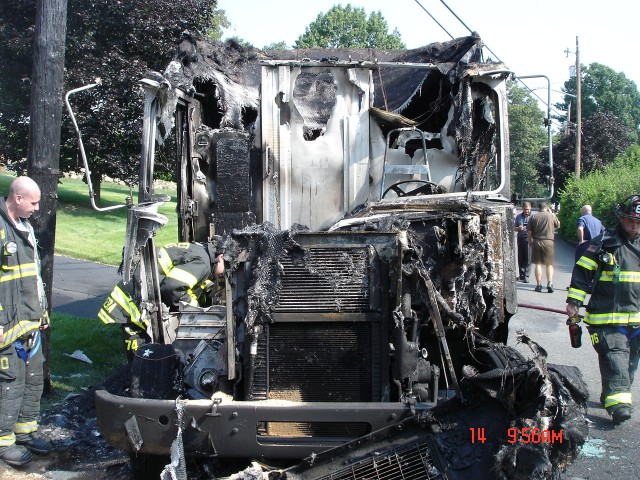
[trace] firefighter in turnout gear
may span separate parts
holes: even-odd
[[[44,287],[40,274],[40,263],[34,231],[27,219],[38,209],[41,194],[38,186],[31,178],[22,176],[13,180],[6,198],[0,199],[0,260],[2,264],[0,271],[0,458],[11,466],[23,466],[31,461],[32,453],[47,454],[51,449],[50,441],[36,436],[43,384],[43,358],[40,330],[49,327]]]
[[[141,301],[141,296],[139,292],[140,280],[137,270],[132,280],[126,284],[121,280],[114,288],[98,313],[98,317],[106,324],[118,324],[122,325],[122,331],[124,339],[125,351],[130,362],[133,360],[133,352],[143,345],[150,342],[150,337],[148,333],[149,321],[148,317],[140,305]]]
[[[222,275],[224,271],[223,255],[215,253],[215,245],[209,242],[205,245],[198,243],[173,243],[159,249],[157,253],[161,299],[168,306],[170,311],[177,311],[180,305],[184,304],[197,307],[204,301],[204,293],[213,287],[212,277]],[[120,282],[116,286],[98,313],[98,317],[106,324],[122,324],[126,351],[129,359],[132,360],[133,352],[141,346],[152,341],[149,332],[149,319],[141,305],[140,278],[136,270],[133,280],[127,284]]]
[[[640,196],[635,195],[628,198],[615,209],[620,220],[618,225],[595,238],[575,265],[567,298],[567,314],[574,318],[583,304],[588,292],[592,291],[584,319],[590,335],[592,344],[598,355],[602,386],[601,403],[612,416],[614,423],[618,424],[631,418],[632,408],[631,387],[640,357]]]
[[[198,306],[203,293],[213,286],[211,279],[213,275],[220,275],[224,270],[224,263],[221,255],[215,256],[213,244],[204,245],[197,243],[172,243],[158,250],[158,262],[161,272],[160,289],[163,302],[169,306],[170,310],[177,311],[181,302],[191,306]],[[214,252],[210,257],[209,251]]]

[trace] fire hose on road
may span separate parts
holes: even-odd
[[[569,334],[571,342],[571,346],[574,348],[580,348],[581,344],[582,328],[578,324],[583,317],[579,314],[574,317],[568,317],[566,323],[569,327]],[[566,311],[561,309],[530,304],[519,303],[518,307],[540,310],[568,316]]]
[[[530,304],[518,303],[518,307],[533,309],[534,309],[556,313],[563,315],[567,315],[567,312],[564,310],[556,308]]]

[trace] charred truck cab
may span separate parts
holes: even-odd
[[[180,445],[187,457],[204,456],[300,460],[353,441],[374,441],[380,433],[410,421],[425,424],[441,404],[474,405],[474,378],[481,372],[513,367],[513,358],[521,372],[535,367],[505,348],[509,317],[516,312],[514,218],[510,197],[506,81],[511,74],[502,64],[482,61],[480,38],[473,36],[408,51],[340,50],[297,50],[267,53],[233,44],[209,44],[186,36],[166,71],[143,80],[146,96],[139,204],[130,207],[124,263],[124,281],[136,281],[131,272],[139,268],[143,294],[142,305],[154,343],[141,347],[134,358],[132,395],[99,390],[95,399],[101,432],[111,445],[140,454],[170,455],[172,444]],[[179,242],[216,242],[226,261],[225,280],[208,305],[169,312],[160,301],[154,233],[167,219],[157,214],[158,197],[152,189],[156,144],[174,137],[178,192]],[[411,478],[452,478],[451,459],[431,448],[432,460],[422,466],[434,475]],[[513,404],[502,417],[506,423],[520,421]],[[544,424],[552,429],[559,416]]]

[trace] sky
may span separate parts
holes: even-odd
[[[544,75],[549,78],[552,90],[560,91],[576,61],[576,37],[578,41],[581,66],[595,62],[606,65],[640,85],[640,62],[636,57],[637,33],[640,20],[640,4],[634,0],[611,0],[607,1],[581,0],[443,0],[469,29],[477,32],[494,55],[518,76]],[[408,48],[414,48],[434,42],[467,35],[469,31],[446,7],[441,0],[390,0],[353,0],[349,1],[329,0],[218,0],[218,8],[224,10],[231,24],[223,38],[237,36],[259,48],[282,41],[291,46],[320,13],[325,13],[335,5],[362,7],[368,13],[379,10],[388,23],[390,33],[396,27]],[[526,85],[546,101],[546,80],[526,80]],[[552,104],[559,101],[563,95],[552,91]],[[434,21],[424,9],[428,11],[438,22]]]

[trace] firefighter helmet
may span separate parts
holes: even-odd
[[[616,207],[616,214],[620,217],[634,218],[635,219],[640,220],[640,195],[632,195],[626,199]]]

